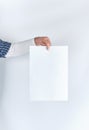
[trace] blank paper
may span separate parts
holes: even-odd
[[[49,50],[47,50],[45,46],[30,46],[29,67],[29,97],[30,101],[67,101],[68,99],[68,46],[64,45],[66,46],[51,46]]]

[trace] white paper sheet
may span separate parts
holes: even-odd
[[[68,46],[51,46],[49,50],[45,49],[47,48],[43,46],[30,46],[30,56],[29,62],[30,60],[29,67],[29,78],[30,84],[29,95],[30,101],[67,101],[68,99]]]

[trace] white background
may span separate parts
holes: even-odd
[[[22,40],[29,39],[36,36],[43,35],[48,35],[53,43],[65,44],[69,45],[69,102],[65,103],[66,102],[46,103],[41,102],[29,103],[28,96],[29,96],[28,89],[29,85],[28,83],[29,79],[28,75],[29,71],[29,60],[28,55],[23,56],[11,59],[0,59],[0,129],[3,130],[60,130],[89,130],[89,4],[88,0],[40,0],[0,0],[0,39],[6,40],[14,42]]]

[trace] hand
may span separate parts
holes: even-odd
[[[49,49],[51,44],[51,43],[49,38],[47,37],[35,37],[34,40],[36,45],[39,46],[40,45],[48,47],[46,48]]]

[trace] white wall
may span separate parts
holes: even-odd
[[[89,4],[88,0],[77,0],[73,1],[69,0],[31,0],[0,0],[0,39],[6,40],[14,42],[22,40],[29,39],[36,36],[43,35],[47,35],[50,37],[53,44],[65,44],[69,45],[69,102],[40,102],[30,103],[28,98],[29,94],[28,92],[29,84],[28,85],[29,79],[28,75],[29,69],[29,61],[28,55],[23,56],[11,59],[0,59],[0,129],[3,130],[45,130],[60,130],[58,129],[65,130],[89,130],[89,122],[88,124],[89,116],[89,58]]]

